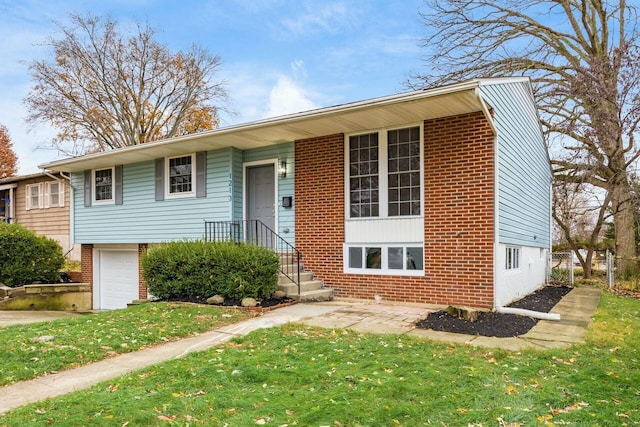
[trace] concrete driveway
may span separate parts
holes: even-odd
[[[11,310],[0,310],[0,327],[46,321],[78,315],[76,312],[58,311],[33,311]]]

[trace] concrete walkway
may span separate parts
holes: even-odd
[[[156,364],[181,357],[191,352],[204,350],[259,329],[277,326],[292,322],[329,328],[349,328],[360,332],[405,334],[450,342],[470,344],[474,346],[497,347],[515,350],[526,348],[564,348],[583,341],[586,328],[591,320],[600,299],[601,292],[598,288],[580,287],[571,291],[552,311],[562,316],[562,321],[540,321],[528,334],[515,338],[492,338],[445,333],[415,328],[414,323],[436,309],[432,307],[379,304],[334,301],[329,303],[297,304],[269,312],[261,316],[181,340],[118,356],[78,368],[19,383],[0,389],[0,414],[20,406],[88,388],[98,383]]]

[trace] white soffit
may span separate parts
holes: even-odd
[[[482,110],[482,103],[474,89],[478,86],[478,80],[433,90],[415,92],[339,106],[332,107],[215,130],[116,150],[72,158],[41,165],[40,167],[48,171],[71,172],[110,167],[114,165],[130,164],[199,151],[208,151],[230,147],[235,147],[244,150],[326,135],[342,133],[346,134],[416,123],[424,120],[463,114]]]

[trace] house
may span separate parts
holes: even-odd
[[[95,308],[115,308],[148,295],[140,271],[140,258],[150,245],[172,240],[203,238],[205,221],[259,220],[301,251],[304,267],[337,296],[421,303],[448,304],[494,308],[508,303],[544,285],[551,236],[550,201],[551,169],[529,80],[525,78],[475,79],[446,86],[319,109],[116,150],[57,161],[41,166],[49,172],[69,174],[73,191],[73,219],[74,241],[81,244],[84,281],[93,282]]]
[[[61,174],[38,173],[29,175],[17,176],[0,179],[0,222],[19,223],[37,234],[54,239],[61,245],[63,252],[69,259],[80,260],[80,247],[75,247],[71,238],[70,207],[70,192],[69,181]]]

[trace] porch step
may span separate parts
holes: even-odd
[[[313,280],[313,273],[309,272],[304,272],[304,271],[300,273],[300,277],[302,282],[309,281]],[[279,280],[279,284],[284,285],[291,283],[293,283],[293,281],[288,277],[283,274],[281,274]],[[296,273],[292,275],[294,279],[297,278],[297,273]]]
[[[300,294],[298,294],[298,286],[293,281],[283,274],[280,275],[278,290],[284,291],[288,297],[296,300],[300,302],[310,302],[329,301],[333,299],[333,290],[324,288],[324,283],[320,280],[314,280],[312,272],[301,271],[300,276]]]
[[[291,295],[290,297],[300,302],[314,302],[331,301],[333,298],[333,290],[331,289],[322,288],[322,289],[313,290],[313,291],[302,292],[301,295]]]

